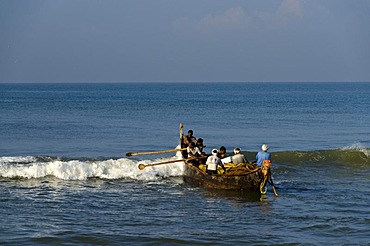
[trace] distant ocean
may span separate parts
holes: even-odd
[[[32,84],[0,84],[0,245],[7,245],[211,245],[272,245],[276,244],[309,245],[370,245],[370,83],[110,83]],[[230,154],[235,147],[240,147],[250,161],[263,143],[269,144],[273,162],[272,169],[274,181],[281,196],[275,198],[270,187],[265,197],[240,191],[231,192],[203,189],[184,182],[182,178],[184,166],[180,163],[162,165],[138,170],[137,164],[171,160],[178,158],[173,154],[125,157],[126,152],[165,150],[175,148],[179,142],[179,122],[184,122],[184,130],[193,129],[195,137],[203,137],[207,152],[224,145]]]

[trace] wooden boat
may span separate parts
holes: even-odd
[[[262,193],[266,192],[262,190],[265,188],[267,176],[262,172],[262,168],[257,167],[252,164],[247,164],[235,165],[227,168],[228,169],[226,173],[213,174],[211,175],[206,173],[204,169],[194,166],[187,158],[187,154],[186,150],[181,151],[182,156],[185,160],[185,164],[184,180],[189,183],[201,186],[201,187],[218,189],[229,190],[245,190],[257,192]],[[184,124],[180,123],[180,130],[179,128],[181,149],[185,148],[183,130],[183,125]],[[229,166],[226,163],[225,166]]]

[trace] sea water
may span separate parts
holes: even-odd
[[[64,245],[83,244],[87,245],[158,244],[170,245],[287,244],[341,244],[368,245],[370,241],[370,160],[370,83],[143,83],[87,84],[0,84],[0,244],[5,245]],[[138,169],[139,162],[147,164],[178,159],[174,153],[126,157],[125,152],[150,151],[173,149],[179,144],[179,122],[184,122],[184,130],[193,129],[195,137],[203,137],[207,152],[224,145],[230,154],[235,147],[240,147],[249,160],[253,161],[262,144],[269,143],[273,161],[272,173],[280,197],[274,197],[270,186],[266,195],[262,196],[241,191],[229,192],[205,189],[185,183],[182,178],[184,167],[182,163],[174,163]]]

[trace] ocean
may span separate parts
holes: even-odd
[[[0,90],[0,245],[235,245],[370,245],[370,83],[22,83],[16,84],[2,83]],[[229,154],[238,146],[251,162],[263,143],[269,144],[272,157],[272,174],[279,196],[275,198],[269,185],[266,196],[242,191],[223,191],[206,189],[185,183],[182,177],[184,167],[182,163],[173,163],[138,169],[139,162],[147,164],[177,159],[176,154],[126,156],[125,153],[174,149],[179,143],[179,122],[184,123],[184,130],[193,129],[195,137],[204,139],[207,154],[223,145]]]

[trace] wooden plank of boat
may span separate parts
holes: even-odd
[[[231,190],[240,189],[253,191],[260,192],[260,185],[263,179],[263,175],[260,168],[257,168],[253,170],[246,169],[241,172],[228,172],[224,174],[216,174],[212,175],[208,174],[203,170],[193,165],[189,162],[185,160],[185,166],[184,179],[185,181],[202,187],[209,188]],[[180,140],[181,148],[185,147],[183,140],[183,125],[184,124],[180,123]],[[186,151],[182,151],[183,158],[187,158]]]

